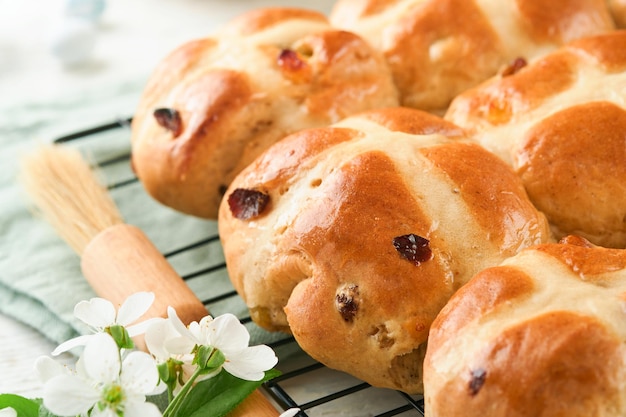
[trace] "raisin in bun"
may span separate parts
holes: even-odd
[[[425,410],[428,417],[499,417],[503,416],[530,417],[621,417],[626,415],[626,250],[595,247],[581,238],[572,236],[559,243],[546,244],[527,249],[498,266],[482,271],[455,294],[432,324],[424,366]]]
[[[509,76],[498,76],[458,96],[450,106],[445,118],[465,128],[474,139],[512,165],[523,181],[531,199],[540,210],[544,212],[553,226],[558,238],[568,234],[580,234],[596,245],[626,248],[626,112],[626,31],[614,31],[609,33],[576,41],[532,63]]]
[[[614,29],[614,25],[605,0],[554,0],[547,2],[543,0],[398,0],[394,1],[362,0],[338,0],[330,15],[331,23],[337,27],[352,31],[362,36],[385,55],[390,65],[401,96],[400,104],[441,114],[456,95],[490,77],[520,57],[529,60],[543,54],[568,41]]]
[[[405,108],[389,108],[362,113],[328,127],[300,131],[272,146],[234,179],[220,207],[218,225],[230,278],[249,308],[254,321],[265,329],[292,332],[302,349],[327,366],[347,372],[374,385],[414,393],[422,390],[421,371],[429,325],[452,294],[479,270],[498,263],[527,246],[550,239],[546,219],[530,203],[518,177],[502,161],[473,142],[465,140],[461,129],[429,113]]]
[[[188,42],[173,51],[160,62],[145,87],[132,124],[132,161],[135,172],[150,195],[162,203],[184,213],[206,218],[215,218],[223,192],[234,176],[263,150],[287,134],[303,128],[328,125],[356,112],[376,107],[397,105],[397,94],[384,58],[359,37],[354,34],[332,28],[324,15],[312,11],[289,8],[266,8],[252,11],[236,18],[219,29],[213,36]]]

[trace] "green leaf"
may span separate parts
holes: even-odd
[[[264,378],[259,381],[249,381],[240,379],[223,370],[215,377],[199,382],[191,391],[177,412],[173,417],[223,417],[231,411],[245,399],[250,394],[264,383],[280,375],[280,371],[273,369],[266,372]]]
[[[11,407],[16,410],[18,417],[39,417],[39,404],[37,401],[26,398],[18,395],[12,394],[0,394],[0,409],[3,409],[7,407]]]

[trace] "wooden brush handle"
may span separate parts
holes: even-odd
[[[131,294],[141,291],[150,291],[155,293],[155,301],[146,316],[153,317],[167,317],[167,307],[171,306],[175,308],[178,315],[185,324],[199,320],[208,314],[207,309],[141,230],[133,225],[120,224],[105,229],[90,242],[82,254],[81,266],[86,279],[98,295],[109,300],[114,304],[119,305]]]
[[[198,321],[209,313],[207,309],[142,231],[133,225],[120,224],[108,228],[97,235],[83,251],[81,265],[84,276],[99,296],[119,306],[131,294],[142,291],[152,291],[155,295],[155,301],[145,317],[167,317],[167,306],[173,306],[182,321],[187,324],[193,321]],[[275,417],[279,414],[258,389],[230,414],[230,417]],[[145,348],[140,341],[137,346]]]

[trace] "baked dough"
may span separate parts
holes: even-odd
[[[617,28],[621,29],[626,28],[626,0],[608,0],[609,7],[615,22]]]
[[[377,49],[383,52],[390,65],[401,96],[402,105],[434,112],[441,114],[456,95],[494,75],[521,57],[529,61],[569,41],[614,29],[614,25],[605,0],[550,0],[338,0],[330,15],[331,23],[337,27],[352,31],[364,37]]]
[[[595,247],[583,239],[571,236],[561,243],[546,244],[527,249],[497,266],[481,272],[455,294],[433,323],[424,364],[425,414],[430,417],[498,417],[505,416],[528,417],[623,417],[626,412],[626,250]]]
[[[248,305],[253,320],[264,329],[292,332],[302,349],[327,366],[350,373],[374,385],[415,393],[422,391],[422,364],[429,326],[451,295],[481,269],[498,264],[527,246],[549,240],[548,223],[529,201],[518,177],[500,159],[464,137],[461,129],[429,113],[405,108],[387,108],[355,115],[329,127],[300,131],[272,146],[233,180],[220,208],[218,224],[229,275],[235,288]]]
[[[268,146],[290,133],[303,128],[327,125],[362,110],[398,104],[397,92],[384,58],[357,35],[332,28],[323,14],[302,9],[286,8],[265,8],[251,11],[228,22],[212,36],[183,44],[163,59],[152,74],[142,95],[132,123],[132,161],[135,172],[149,194],[165,205],[190,215],[215,219],[219,203],[226,188],[234,176]]]
[[[582,235],[596,245],[626,248],[626,121],[626,30],[619,30],[573,42],[508,76],[497,76],[455,98],[445,116],[446,119],[466,129],[472,138],[510,164],[521,177],[532,201],[549,218],[557,238],[570,234]]]

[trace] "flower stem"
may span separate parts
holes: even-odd
[[[196,379],[200,376],[202,372],[202,368],[197,368],[189,379],[183,386],[180,392],[171,400],[163,414],[163,417],[170,417],[175,416],[179,409],[182,404],[189,393]]]

